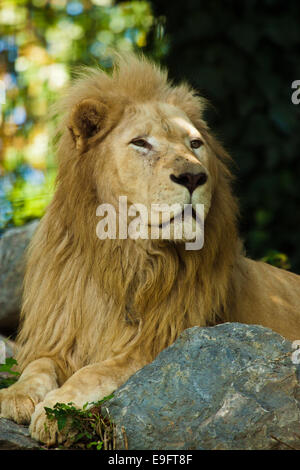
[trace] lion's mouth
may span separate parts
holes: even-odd
[[[159,227],[161,229],[172,223],[176,220],[180,221],[184,220],[185,213],[183,209],[179,214],[177,214],[169,219],[157,225],[157,227]],[[199,223],[200,221],[199,217],[196,212],[194,208],[192,206],[192,211],[191,213],[192,217],[195,221]],[[149,224],[147,225],[150,227],[153,225]]]

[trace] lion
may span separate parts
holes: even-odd
[[[53,421],[47,422],[45,407],[72,402],[78,407],[110,395],[132,375],[155,358],[160,351],[172,344],[184,329],[195,326],[210,326],[224,322],[239,322],[265,326],[292,340],[300,338],[300,276],[247,258],[238,231],[238,205],[232,190],[231,158],[209,129],[203,116],[207,103],[187,84],[172,85],[168,80],[166,72],[145,58],[129,54],[117,58],[111,75],[99,69],[84,69],[56,109],[61,119],[58,131],[58,174],[55,194],[30,244],[25,278],[21,323],[17,339],[18,347],[17,361],[21,375],[17,383],[0,392],[1,415],[18,423],[30,424],[31,436],[49,446],[63,442],[66,437]],[[118,198],[126,195],[128,202],[141,204],[151,211],[152,204],[178,204],[182,211],[185,205],[204,204],[204,246],[198,250],[186,250],[184,235],[177,239],[171,230],[169,239],[161,239],[120,237],[101,239],[97,236],[97,207],[103,203],[113,206],[118,215]]]

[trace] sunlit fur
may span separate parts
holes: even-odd
[[[112,77],[99,70],[87,70],[80,78],[59,106],[58,112],[68,111],[62,121],[58,153],[59,167],[56,193],[32,241],[28,255],[22,314],[22,325],[18,339],[20,346],[18,361],[22,370],[34,359],[47,356],[56,360],[67,377],[84,365],[111,357],[119,352],[140,348],[144,357],[150,361],[164,348],[172,343],[184,329],[191,326],[213,324],[226,308],[231,269],[240,250],[236,229],[237,206],[230,189],[231,175],[226,165],[230,157],[212,137],[202,119],[204,103],[187,85],[172,87],[167,81],[166,73],[144,60],[129,57],[119,60]],[[92,177],[95,166],[96,152],[98,163],[103,143],[94,146],[83,156],[77,156],[68,127],[69,113],[75,104],[86,98],[98,99],[99,95],[115,115],[121,116],[126,105],[137,102],[158,101],[172,104],[182,109],[204,136],[214,161],[213,165],[214,189],[212,207],[205,224],[205,247],[200,251],[186,251],[183,245],[160,241],[109,240],[101,241],[96,237],[96,208],[100,202]],[[112,172],[108,169],[102,178],[113,189]]]
[[[56,110],[62,118],[59,130],[60,136],[57,153],[59,166],[55,195],[30,245],[25,282],[20,332],[18,336],[19,350],[17,359],[22,371],[32,361],[41,357],[51,357],[60,368],[60,384],[83,366],[123,354],[125,358],[140,358],[141,364],[151,361],[161,350],[171,344],[184,329],[196,325],[203,326],[226,320],[238,320],[238,307],[243,308],[243,286],[247,284],[251,290],[251,279],[247,280],[247,270],[237,232],[237,205],[231,191],[230,157],[212,135],[203,120],[205,102],[187,85],[173,86],[168,82],[166,73],[146,60],[130,56],[118,59],[112,75],[99,70],[85,70]],[[114,167],[104,163],[109,147],[110,130],[114,128],[129,105],[148,102],[160,102],[172,104],[183,110],[204,138],[210,157],[210,169],[214,182],[211,208],[205,222],[205,247],[199,251],[186,251],[183,244],[166,241],[100,240],[96,237],[96,207],[106,201],[97,189],[95,173],[100,174],[106,191],[114,192]],[[100,99],[109,109],[108,132],[93,139],[83,153],[76,149],[69,129],[71,112],[82,99]],[[254,306],[245,308],[245,312],[256,309],[258,320],[245,313],[245,321],[266,324],[259,299],[255,305],[255,293],[252,289]],[[293,325],[300,321],[293,310]],[[264,292],[266,300],[271,298],[267,287]],[[275,270],[278,276],[285,276],[284,271]],[[257,267],[257,274],[264,283],[264,278]],[[299,282],[299,278],[291,274],[294,283]],[[266,325],[276,328],[276,317],[274,322]]]

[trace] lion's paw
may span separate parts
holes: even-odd
[[[34,411],[35,407],[38,402],[38,397],[28,393],[19,386],[16,384],[8,388],[0,390],[0,416],[4,418],[10,419],[14,421],[19,424],[28,424]]]
[[[45,407],[49,408],[53,408],[54,404],[56,403],[45,400],[37,405],[31,419],[29,430],[32,438],[33,438],[49,447],[59,444],[61,444],[68,440],[71,440],[74,434],[70,429],[70,422],[67,421],[63,429],[61,430],[58,429],[58,424],[56,420],[49,419],[46,414]]]

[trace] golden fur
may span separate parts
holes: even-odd
[[[119,58],[111,76],[99,70],[88,70],[83,73],[57,108],[57,112],[62,115],[58,153],[59,168],[55,195],[30,245],[25,281],[21,328],[18,336],[19,350],[17,360],[23,373],[18,383],[0,394],[1,414],[20,422],[28,422],[33,412],[30,429],[33,437],[49,444],[64,439],[55,427],[45,432],[43,407],[59,401],[72,401],[79,406],[88,401],[101,398],[112,391],[143,365],[153,360],[160,351],[171,344],[185,328],[215,324],[224,321],[238,321],[262,324],[292,339],[300,339],[300,276],[245,259],[237,230],[238,208],[231,189],[230,157],[213,136],[203,120],[204,102],[188,85],[172,86],[167,80],[166,73],[144,59],[130,56]],[[116,203],[117,196],[123,194],[142,199],[147,204],[162,198],[165,203],[170,197],[177,201],[186,196],[187,190],[169,181],[169,172],[196,171],[200,164],[209,176],[209,186],[195,191],[198,201],[211,201],[205,221],[205,244],[201,251],[186,251],[183,243],[163,240],[99,240],[96,235],[96,207],[103,202]],[[136,150],[127,150],[119,143],[129,130],[136,132],[147,122],[160,142],[166,141],[165,152],[158,153],[151,168],[145,160],[136,158]],[[198,132],[204,143],[202,153],[194,154],[179,141],[181,122],[188,128]],[[145,181],[151,181],[152,193],[141,189]]]

